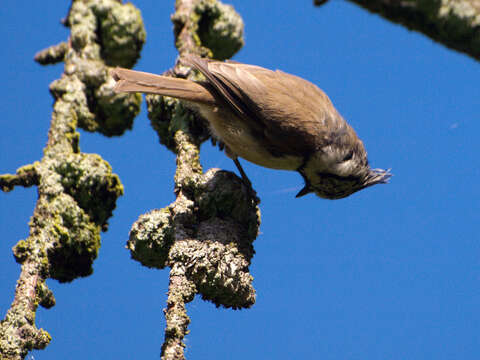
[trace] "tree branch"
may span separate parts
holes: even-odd
[[[144,37],[142,22],[132,5],[123,5],[115,0],[92,1],[94,0],[74,1],[69,13],[70,41],[43,54],[40,58],[65,59],[65,71],[62,78],[52,83],[50,90],[55,99],[48,139],[43,158],[33,164],[20,168],[15,175],[4,175],[0,177],[0,183],[3,190],[9,191],[16,185],[30,186],[38,184],[38,198],[30,225],[30,233],[27,239],[19,241],[13,250],[16,261],[22,265],[12,304],[0,326],[0,359],[23,359],[31,349],[45,349],[51,338],[47,332],[35,327],[35,315],[38,305],[48,308],[55,304],[55,299],[45,283],[47,277],[66,282],[92,273],[92,264],[97,255],[100,244],[100,231],[106,231],[116,200],[123,192],[123,187],[118,177],[113,173],[109,164],[96,154],[80,153],[77,126],[91,126],[104,134],[121,133],[128,127],[124,115],[136,116],[127,108],[139,110],[140,96],[118,96],[113,93],[113,79],[109,77],[105,62],[114,60],[103,57],[97,34],[102,34],[102,46],[109,46],[112,59],[115,40],[120,42],[119,49],[134,38],[137,43]],[[115,20],[115,26],[127,28],[121,32],[123,38],[114,38],[102,33],[102,29],[108,28],[112,22],[110,14],[132,11],[138,16],[130,16],[128,24]],[[113,103],[125,104],[123,109],[116,105],[117,111],[123,115],[120,123],[108,112]],[[138,58],[138,54],[134,54],[126,59],[133,62]],[[131,21],[138,22],[137,26],[132,26]]]
[[[202,170],[199,160],[199,141],[193,137],[188,120],[191,115],[187,112],[181,120],[182,125],[173,136],[177,158],[177,168],[175,176],[175,190],[178,199],[170,207],[173,220],[175,239],[167,261],[171,267],[169,292],[165,314],[166,322],[165,339],[162,349],[162,360],[184,360],[183,342],[190,320],[186,312],[185,303],[193,300],[195,293],[201,293],[201,289],[195,286],[196,282],[192,275],[192,270],[202,265],[200,259],[210,256],[210,248],[208,244],[199,242],[198,235],[192,227],[193,223],[200,225],[196,209],[198,202],[194,195],[202,186]],[[208,2],[200,0],[176,0],[176,13],[172,17],[175,26],[176,44],[180,54],[189,53],[214,56],[214,51],[201,43],[208,43],[205,38],[202,39],[199,35],[201,21],[206,19],[203,26],[213,28],[213,24],[205,24],[206,21],[213,22],[221,16],[207,18],[212,13],[226,11],[236,15],[231,7],[227,7],[219,2]],[[218,271],[216,267],[211,267],[208,271],[213,274]],[[222,41],[222,37],[215,38],[215,33],[212,40]],[[235,43],[243,45],[243,37]],[[180,64],[177,64],[175,70],[181,72]],[[239,49],[234,48],[232,54],[227,54],[228,58]],[[231,16],[230,19],[237,19],[239,16]],[[241,29],[240,34],[243,34],[243,23]],[[247,287],[252,287],[247,280]],[[253,287],[250,292],[254,294]],[[215,240],[216,236],[209,240]]]
[[[480,61],[480,0],[349,0],[372,12],[380,15],[393,22],[401,24],[408,28],[425,34],[434,40],[450,48],[466,54]]]
[[[55,64],[63,61],[66,54],[68,50],[69,46],[67,42],[62,42],[52,46],[37,53],[34,57],[35,61],[42,65]]]
[[[16,186],[30,187],[34,185],[38,185],[39,181],[38,174],[37,174],[33,165],[27,165],[17,170],[16,174],[6,174],[0,175],[0,187],[2,191],[7,192],[11,191]]]
[[[160,268],[171,267],[167,306],[164,311],[166,320],[165,340],[162,346],[162,360],[184,360],[184,340],[190,320],[186,312],[186,305],[197,294],[219,306],[234,308],[250,307],[255,302],[255,294],[248,268],[254,252],[252,242],[257,236],[260,218],[256,200],[236,175],[216,169],[210,170],[203,174],[199,159],[199,145],[209,137],[205,123],[176,100],[147,94],[149,116],[161,142],[177,154],[175,180],[176,201],[166,208],[142,215],[132,227],[127,247],[132,251],[132,257],[147,266]],[[177,49],[181,55],[188,53],[219,58],[230,58],[243,44],[243,23],[232,7],[213,0],[177,0],[175,12],[172,16]],[[194,75],[179,62],[169,74],[193,77]]]

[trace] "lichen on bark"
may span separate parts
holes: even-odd
[[[257,235],[260,222],[260,215],[253,198],[240,179],[231,173],[217,169],[211,169],[196,180],[195,184],[191,186],[195,193],[191,202],[183,201],[183,206],[173,202],[169,207],[142,215],[133,225],[127,245],[134,259],[149,267],[161,268],[183,264],[185,270],[183,274],[188,281],[196,286],[195,292],[216,305],[231,308],[242,308],[249,307],[255,302],[255,291],[251,284],[253,279],[248,270],[249,265],[254,253],[252,244]],[[184,237],[175,239],[175,220],[181,221],[186,233]]]
[[[197,23],[198,27],[196,31],[201,45],[211,51],[211,57],[220,60],[229,59],[238,51],[243,47],[244,43],[243,37],[244,27],[243,22],[241,18],[231,5],[222,4],[221,2],[212,0],[204,0],[197,3],[195,9],[195,13],[198,17]]]
[[[389,20],[403,25],[409,29],[421,32],[438,42],[450,48],[464,53],[480,61],[480,0],[407,0],[403,1],[393,0],[349,0],[372,12],[381,15]]]
[[[47,142],[42,159],[17,170],[16,174],[0,175],[0,188],[8,192],[16,186],[38,186],[38,198],[30,224],[30,232],[27,238],[19,241],[13,250],[15,258],[21,265],[21,273],[16,287],[14,300],[4,319],[0,323],[0,359],[23,359],[31,349],[44,349],[52,338],[47,332],[35,327],[35,316],[38,305],[49,308],[55,304],[54,296],[45,283],[48,277],[64,282],[92,274],[92,264],[97,255],[100,244],[100,232],[106,230],[118,197],[123,194],[123,187],[117,175],[113,174],[110,165],[98,155],[80,153],[78,126],[110,136],[123,133],[131,124],[131,120],[138,112],[141,99],[139,95],[115,95],[112,90],[114,82],[108,73],[107,58],[115,64],[115,55],[125,50],[122,46],[138,45],[126,57],[131,65],[137,58],[145,37],[142,23],[138,11],[132,11],[132,5],[124,5],[116,0],[75,0],[72,5],[65,23],[71,30],[70,40],[38,53],[36,59],[39,63],[46,64],[65,61],[64,76],[51,84],[50,90],[55,100]],[[103,33],[97,27],[109,18],[108,13],[118,11],[122,6],[127,6],[130,16],[127,21],[115,20],[118,26],[128,28],[118,37]],[[102,51],[102,42],[122,42],[116,47],[111,45],[108,51]]]
[[[244,44],[243,34],[244,26],[243,21],[240,15],[234,10],[233,6],[224,4],[216,0],[193,0],[189,2],[182,0],[176,0],[176,10],[171,18],[174,25],[174,33],[176,41],[176,46],[180,53],[187,51],[193,51],[206,56],[221,60],[231,58]]]
[[[184,359],[184,340],[190,320],[186,310],[186,303],[191,302],[196,294],[218,306],[237,309],[250,307],[255,301],[255,291],[252,285],[253,278],[249,272],[249,266],[254,252],[252,244],[258,233],[260,218],[257,199],[249,188],[234,173],[211,169],[204,174],[199,160],[201,143],[211,136],[206,122],[176,99],[147,94],[148,113],[153,127],[157,132],[161,143],[177,155],[174,191],[177,197],[173,203],[160,210],[155,210],[141,216],[132,227],[127,245],[133,258],[146,266],[159,268],[170,267],[170,281],[165,315],[166,321],[165,340],[162,346],[162,360]],[[190,53],[222,59],[230,57],[243,46],[243,22],[233,8],[215,0],[177,0],[172,20],[174,24],[175,43],[180,54]],[[186,77],[195,80],[195,74],[178,61],[174,68],[163,75]]]
[[[126,4],[113,0],[78,0],[73,2],[66,23],[71,29],[70,47],[65,53],[65,75],[69,78],[76,78],[82,85],[85,98],[81,100],[83,106],[78,118],[78,126],[88,131],[95,131],[107,136],[117,136],[132,128],[133,120],[138,114],[140,110],[141,96],[137,94],[114,94],[113,89],[115,82],[111,77],[107,65],[114,66],[132,66],[139,58],[141,49],[146,39],[146,35],[139,11],[130,4]],[[52,90],[54,96],[58,91],[62,91],[61,86],[55,86],[61,89]]]

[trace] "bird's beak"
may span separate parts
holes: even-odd
[[[305,185],[305,187],[300,190],[295,197],[298,198],[303,196],[312,192],[312,190],[307,186],[309,185]]]

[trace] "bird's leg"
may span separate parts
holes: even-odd
[[[244,184],[257,204],[259,204],[260,200],[257,196],[256,192],[253,188],[252,184],[242,167],[240,163],[236,154],[230,150],[230,148],[224,143],[220,140],[219,143],[219,147],[223,148],[224,151],[227,156],[232,159],[238,170],[242,178],[242,180]]]
[[[237,157],[236,157],[232,159],[237,168],[241,175],[243,183],[247,188],[255,202],[258,204],[260,203],[260,199],[257,195],[255,190],[253,189],[251,181],[250,181],[242,167]]]
[[[238,160],[238,158],[234,158],[233,160],[237,168],[241,175],[242,179],[246,186],[252,189],[253,189],[252,186],[251,182],[248,178],[241,165]]]
[[[253,190],[252,185],[238,160],[237,154],[236,154],[224,143],[220,140],[219,142],[219,146],[225,153],[229,158],[233,160],[235,164],[241,175],[243,181],[246,186]]]
[[[227,156],[232,159],[238,170],[242,178],[242,180],[244,184],[247,188],[250,194],[257,204],[261,203],[259,198],[258,198],[256,193],[252,186],[252,184],[242,167],[240,163],[236,154],[230,150],[231,149],[227,146],[220,140],[219,143],[219,147],[222,148]]]

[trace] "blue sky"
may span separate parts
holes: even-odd
[[[187,308],[192,321],[186,343],[186,359],[379,359],[478,359],[480,339],[480,226],[479,97],[480,70],[478,62],[435,43],[424,36],[388,22],[345,1],[332,1],[317,9],[308,1],[231,1],[245,21],[246,43],[234,60],[280,69],[306,78],[323,88],[365,143],[373,167],[391,168],[394,175],[389,185],[378,185],[337,201],[322,200],[312,195],[297,199],[293,198],[303,184],[299,174],[266,169],[242,162],[262,201],[262,232],[254,244],[256,252],[251,267],[258,299],[253,309],[239,311],[225,310],[196,298]],[[46,350],[32,353],[35,359],[158,359],[163,338],[168,271],[146,269],[132,259],[124,247],[132,223],[143,213],[166,206],[175,199],[172,191],[175,160],[171,153],[160,145],[143,110],[132,130],[121,137],[109,139],[100,135],[81,132],[81,151],[99,154],[110,163],[125,185],[125,195],[119,199],[108,233],[102,234],[102,246],[92,276],[64,284],[48,280],[58,305],[49,310],[39,308],[36,324],[51,333],[53,340]],[[37,51],[66,39],[69,32],[58,23],[68,10],[68,2],[19,0],[2,4],[0,32],[3,36],[1,63],[3,81],[0,94],[2,132],[0,144],[0,173],[13,172],[20,166],[40,160],[47,136],[53,101],[47,87],[63,73],[62,65],[43,67],[32,61]],[[2,319],[12,300],[20,268],[13,259],[10,248],[28,235],[28,224],[36,199],[36,189],[17,189],[9,194],[0,193],[0,224],[3,236],[0,242],[0,311]],[[143,14],[148,39],[136,69],[160,73],[172,66],[176,57],[169,18],[175,1],[135,1]],[[235,171],[232,161],[207,143],[202,146],[203,169],[218,167]]]

